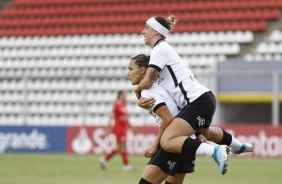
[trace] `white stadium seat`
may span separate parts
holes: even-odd
[[[106,125],[108,121],[108,116],[110,112],[118,90],[126,90],[128,94],[127,99],[130,118],[137,126],[146,123],[152,125],[154,123],[146,111],[137,106],[137,100],[133,91],[134,87],[127,78],[128,63],[131,56],[142,53],[149,55],[152,49],[144,44],[144,38],[141,34],[129,34],[87,35],[8,37],[0,37],[0,75],[1,79],[0,84],[0,109],[4,109],[0,115],[0,125],[6,122],[17,124],[24,123],[36,125],[78,125],[83,123],[91,125]],[[254,42],[254,36],[252,31],[229,31],[227,32],[172,33],[167,40],[183,58],[195,73],[200,73],[204,70],[215,66],[216,62],[224,62],[229,55],[239,55],[241,50],[240,44]],[[254,60],[281,60],[282,50],[282,36],[281,31],[276,30],[271,33],[268,40],[259,44],[254,53],[244,56],[247,61]],[[21,113],[24,108],[27,113],[27,118],[22,117]],[[18,105],[27,99],[28,104]],[[81,105],[87,102],[86,106]]]

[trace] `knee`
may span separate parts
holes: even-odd
[[[169,145],[169,140],[167,139],[163,139],[163,137],[160,141],[160,145],[162,148],[163,149],[166,151],[169,151],[170,146]]]

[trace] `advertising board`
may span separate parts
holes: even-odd
[[[57,152],[62,153],[66,152],[66,127],[34,126],[0,126],[0,153],[9,152]]]

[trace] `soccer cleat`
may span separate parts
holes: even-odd
[[[220,172],[223,176],[226,173],[227,169],[227,155],[229,151],[229,150],[228,146],[224,145],[217,145],[219,146],[215,146],[213,155],[212,156],[219,167],[220,168]]]
[[[248,143],[243,143],[240,149],[238,150],[234,150],[236,149],[231,148],[231,152],[234,154],[239,154],[248,152],[252,152],[253,147],[252,144]]]
[[[106,161],[104,157],[102,157],[99,159],[99,163],[100,165],[102,170],[106,170]]]
[[[131,165],[125,165],[124,167],[124,171],[134,171],[136,169]]]

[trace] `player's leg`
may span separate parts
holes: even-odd
[[[168,174],[164,173],[158,166],[154,165],[147,165],[142,175],[142,179],[140,180],[139,184],[141,184],[145,183],[144,180],[148,182],[149,183],[155,184],[160,183],[161,183],[167,178]]]
[[[119,142],[120,136],[118,134],[114,133],[114,134],[116,138],[116,142],[117,148],[113,150],[105,155],[105,160],[106,162],[110,160],[112,157],[118,153],[119,153],[119,146],[120,140]]]
[[[212,116],[209,117],[211,118],[206,119],[206,121],[205,125],[203,125],[201,129],[201,133],[209,140],[220,145],[227,145],[231,147],[231,151],[236,154],[239,154],[245,152],[252,152],[252,145],[249,143],[242,143],[238,140],[232,135],[224,130],[218,127],[211,127],[210,125],[212,121]],[[212,92],[208,92],[201,96],[201,100],[209,102],[206,104],[209,105],[212,109],[212,106],[216,105],[216,99],[213,93]]]
[[[193,156],[195,153],[200,144],[199,142],[197,145],[196,140],[187,141],[187,137],[195,134],[195,132],[200,130],[206,123],[211,123],[207,122],[213,117],[216,107],[216,103],[211,93],[207,92],[202,95],[195,100],[191,103],[186,105],[177,116],[173,120],[163,133],[161,140],[161,145],[164,150],[175,153],[185,153],[182,148],[189,151],[190,149]],[[184,147],[185,142],[191,143],[190,148]]]
[[[168,176],[166,180],[165,184],[182,184],[186,175],[194,172],[196,157],[195,155],[186,155],[177,163],[177,167],[175,176]]]
[[[117,148],[108,153],[107,153],[101,157],[99,159],[99,163],[101,167],[102,170],[106,170],[107,161],[109,161],[114,155],[118,153],[118,148],[119,150],[118,145],[118,140],[117,142]],[[116,138],[117,141],[118,139],[118,135],[115,134]]]
[[[119,144],[120,148],[119,147],[121,157],[123,162],[125,172],[126,171],[133,171],[134,169],[134,167],[133,166],[129,164],[128,153],[126,149],[126,144],[127,143],[123,142]]]
[[[200,142],[202,141],[191,139],[189,136],[196,132],[195,131],[191,126],[189,123],[188,123],[183,119],[179,118],[175,118],[172,122],[165,130],[162,136],[161,141],[161,145],[166,151],[174,153],[181,153],[193,155],[197,154],[198,155],[207,155],[213,157],[213,158],[218,165],[220,169],[221,174],[225,174],[227,169],[227,151],[228,151],[226,146],[215,146],[205,143]]]
[[[168,176],[165,181],[165,184],[183,184],[184,179],[186,175],[185,173],[180,173],[182,174],[177,174],[174,176]]]
[[[185,106],[177,116],[170,124],[165,130],[161,138],[160,143],[164,150],[174,153],[182,153],[190,155],[207,155],[212,157],[215,161],[219,167],[221,174],[225,174],[227,169],[227,155],[228,149],[226,145],[215,146],[205,143],[200,142],[202,141],[191,139],[190,136],[207,124],[210,124],[209,120],[212,119],[215,109],[216,104],[210,93],[207,92],[202,95],[192,103]]]
[[[124,171],[133,171],[134,169],[134,167],[133,166],[129,164],[128,153],[126,149],[126,135],[125,133],[120,135],[119,134],[117,141],[118,142],[117,149],[120,154],[120,155],[122,159],[123,164],[124,168],[123,166]]]
[[[182,148],[183,144],[188,137],[189,136],[194,134],[195,132],[191,126],[184,120],[179,118],[174,118],[172,122],[165,130],[161,138],[161,142],[160,143],[162,148],[167,151],[173,153],[182,153]],[[199,140],[198,145],[194,145],[196,146],[199,146],[200,142]]]
[[[248,143],[243,143],[241,142],[233,136],[233,135],[218,127],[210,127],[206,128],[203,128],[201,129],[201,133],[210,141],[211,141],[220,145],[227,145],[231,147],[231,152],[235,153],[233,154],[238,154],[246,152],[252,152],[252,144]]]
[[[143,173],[142,177],[140,181],[141,184],[152,183],[154,184],[161,183],[166,179],[168,175],[174,176],[178,167],[178,165],[179,161],[186,155],[174,153],[170,153],[164,150],[160,147],[159,147],[155,154],[152,156]]]

